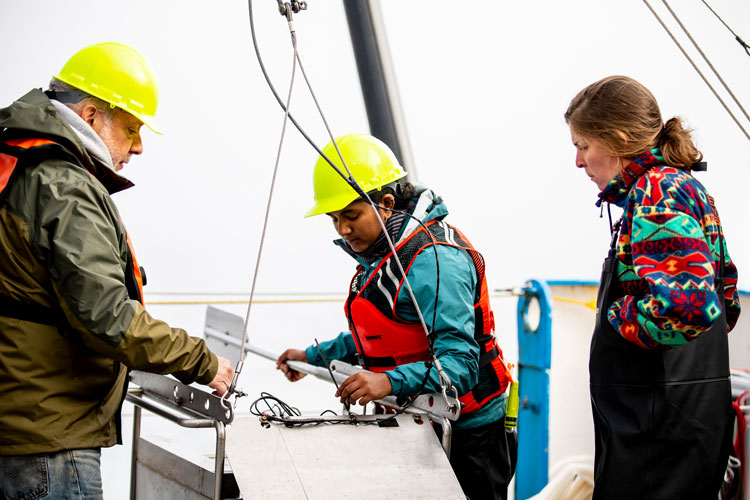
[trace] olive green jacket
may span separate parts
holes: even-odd
[[[210,383],[218,369],[217,357],[208,350],[204,342],[151,317],[138,300],[133,300],[127,290],[128,258],[127,234],[110,194],[131,184],[88,154],[80,139],[40,90],[33,90],[7,108],[0,110],[0,141],[13,137],[52,139],[74,155],[80,164],[57,158],[40,158],[16,173],[0,205],[0,296],[50,310],[61,318],[57,326],[0,316],[0,455],[28,454],[113,445],[119,440],[119,414],[126,389],[128,368],[177,376],[182,382]]]

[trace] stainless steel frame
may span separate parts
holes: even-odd
[[[141,427],[141,409],[145,409],[185,428],[207,428],[214,427],[216,432],[216,440],[214,470],[214,500],[221,500],[222,478],[224,470],[226,433],[225,426],[231,422],[234,415],[231,407],[226,400],[185,385],[173,379],[164,376],[143,372],[135,371],[130,374],[130,381],[139,387],[130,389],[125,399],[134,405],[133,436],[131,467],[131,480],[130,499],[136,500],[138,449]]]

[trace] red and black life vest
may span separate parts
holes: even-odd
[[[17,138],[0,141],[0,207],[12,183],[26,166],[33,166],[50,159],[61,159],[72,163],[85,169],[80,160],[65,147],[51,140],[42,138]],[[58,326],[63,320],[61,312],[36,304],[20,302],[8,297],[0,296],[0,315],[33,322]],[[125,280],[129,297],[143,303],[143,286],[145,282],[143,269],[138,266],[129,236],[126,233],[128,247]]]
[[[359,354],[365,368],[377,372],[389,370],[403,364],[431,360],[429,341],[421,324],[400,318],[394,310],[403,284],[403,278],[394,259],[393,253],[389,253],[375,269],[365,283],[361,283],[366,270],[360,265],[351,283],[350,293],[345,306],[350,328]],[[470,391],[459,398],[463,406],[462,414],[474,413],[494,398],[504,393],[509,383],[509,374],[502,358],[502,351],[496,343],[494,333],[494,318],[490,306],[488,290],[485,277],[484,258],[472,246],[459,230],[442,221],[433,220],[426,225],[430,234],[421,227],[396,247],[396,255],[407,273],[416,256],[423,250],[434,244],[445,245],[465,250],[470,254],[477,272],[477,285],[474,303],[475,315],[475,325],[474,338],[480,346],[478,383]],[[429,326],[430,318],[424,318]]]

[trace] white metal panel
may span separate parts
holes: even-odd
[[[429,421],[418,425],[410,415],[397,416],[399,427],[379,427],[375,425],[312,425],[290,428],[276,424],[264,429],[255,416],[237,416],[227,432],[227,455],[244,500],[267,498],[322,500],[347,499],[446,499],[465,500],[464,495]]]

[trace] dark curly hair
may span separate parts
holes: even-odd
[[[368,195],[375,204],[380,204],[385,194],[390,194],[394,196],[395,202],[394,209],[409,212],[413,207],[415,203],[415,199],[417,195],[415,187],[409,181],[396,181],[381,188],[369,192]]]

